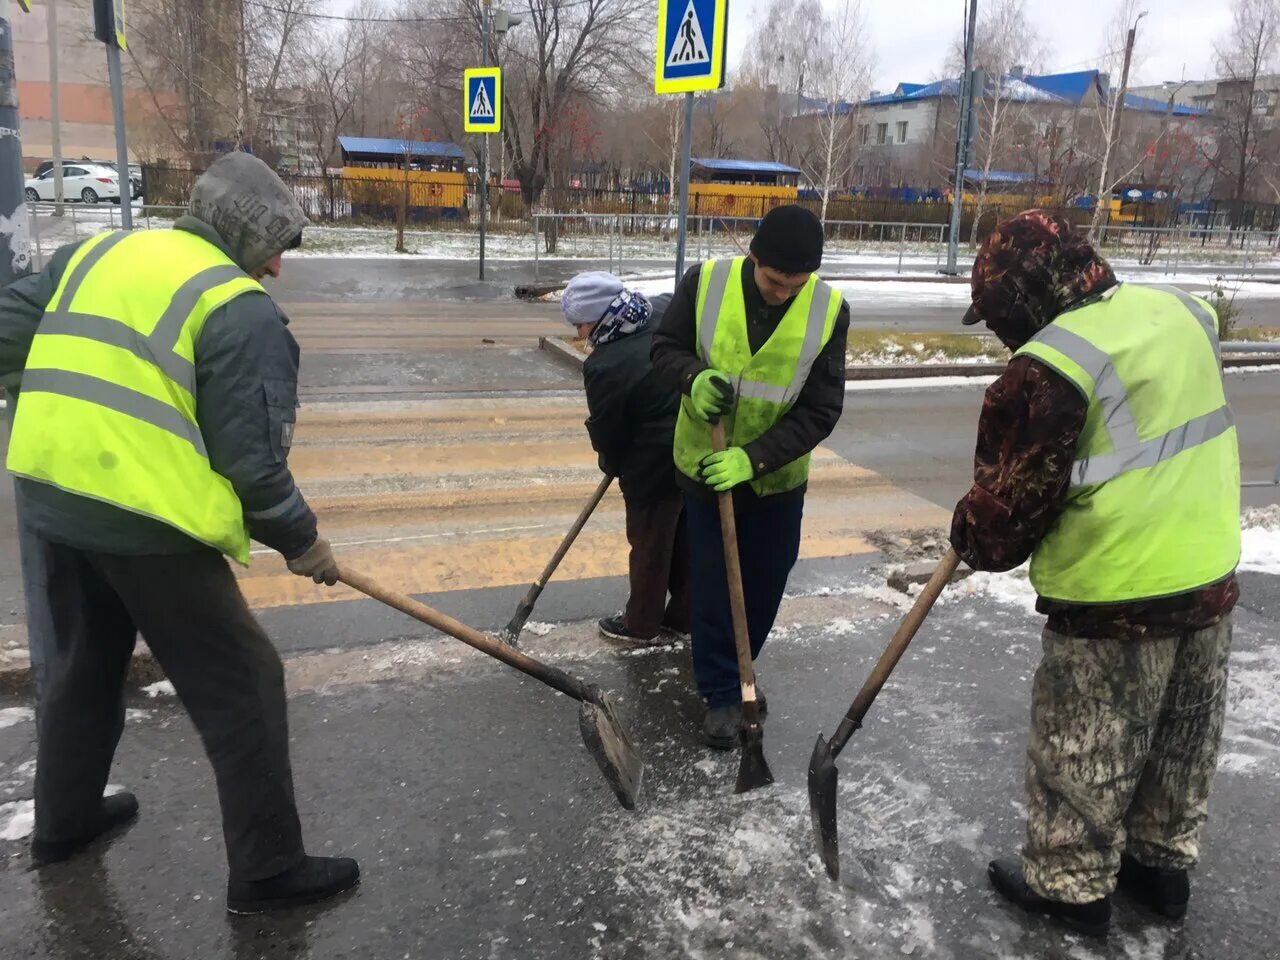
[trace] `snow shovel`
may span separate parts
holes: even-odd
[[[384,588],[372,579],[345,567],[340,567],[340,580],[349,586],[451,636],[580,702],[579,724],[584,743],[622,806],[629,810],[634,808],[641,786],[644,765],[625,732],[607,695],[599,688],[501,643],[465,624],[409,597]]]
[[[502,641],[513,647],[518,646],[518,639],[541,593],[590,517],[605,495],[614,478],[606,474],[600,482],[587,503],[538,578],[530,587],[501,636]]]
[[[808,773],[808,785],[812,822],[822,860],[830,877],[834,880],[839,878],[839,856],[836,801],[838,771],[835,765],[835,759],[862,722],[883,685],[887,680],[959,564],[959,558],[954,550],[949,550],[905,617],[829,742],[819,735],[811,757]]]
[[[737,794],[774,783],[774,779],[763,752],[763,739],[746,614],[732,492],[718,493],[726,573],[742,694],[741,757],[735,788]],[[718,421],[712,425],[712,442],[715,453],[727,449],[723,423]]]

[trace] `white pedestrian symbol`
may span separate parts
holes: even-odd
[[[670,50],[666,65],[668,67],[709,63],[710,59],[702,28],[696,13],[693,0],[688,0],[685,12]]]
[[[487,85],[482,81],[477,83],[476,92],[470,111],[471,116],[473,120],[487,119],[492,120],[495,114],[488,92]]]

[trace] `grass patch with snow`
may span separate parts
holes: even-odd
[[[848,340],[846,359],[850,365],[903,364],[1006,363],[1010,355],[995,337],[961,334],[898,334],[850,330]]]

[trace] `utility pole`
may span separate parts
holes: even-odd
[[[486,278],[484,266],[485,261],[486,227],[488,212],[489,146],[489,134],[485,132],[482,136],[481,157],[481,166],[479,238],[479,266],[478,279],[482,281]],[[482,67],[489,67],[489,54],[491,15],[491,0],[484,0],[482,11]]]
[[[58,0],[48,0],[47,11],[47,40],[49,64],[51,145],[54,184],[55,216],[62,216],[64,196],[60,124],[59,61],[58,26]]]
[[[685,96],[681,172],[680,176],[678,225],[675,280],[678,285],[683,275],[687,241],[687,227],[689,184],[691,165],[691,153],[693,130],[694,94],[689,91]]]
[[[106,47],[115,129],[117,152],[117,176],[119,187],[122,227],[126,230],[132,230],[132,183],[129,173],[122,72],[121,50],[127,48],[124,0],[94,0],[95,35]]]
[[[1119,92],[1113,108],[1111,128],[1108,132],[1108,141],[1104,150],[1098,193],[1090,228],[1090,236],[1096,239],[1097,230],[1101,226],[1104,214],[1110,211],[1110,167],[1112,156],[1118,146],[1124,111],[1124,102],[1127,95],[1131,63],[1136,40],[1137,24],[1148,14],[1144,11],[1137,16],[1127,34]]]
[[[972,110],[972,80],[977,14],[977,0],[967,0],[968,19],[966,26],[963,74],[960,80],[958,111],[956,153],[952,209],[948,241],[947,266],[942,272],[952,276],[957,275],[958,241],[963,211],[964,177],[968,164],[970,137],[969,133]]]
[[[25,200],[19,120],[17,80],[15,75],[12,30],[9,18],[10,6],[8,0],[0,0],[0,286],[5,286],[30,272],[29,221]]]

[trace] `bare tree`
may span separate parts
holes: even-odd
[[[1112,159],[1115,152],[1123,117],[1128,78],[1137,58],[1136,36],[1138,22],[1147,12],[1138,9],[1145,0],[1123,0],[1111,22],[1107,37],[1109,46],[1103,57],[1108,78],[1118,60],[1120,64],[1121,78],[1118,91],[1113,92],[1108,83],[1105,89],[1099,84],[1097,104],[1098,122],[1102,137],[1095,205],[1090,227],[1090,234],[1095,237],[1109,211],[1111,196],[1116,186],[1130,175],[1136,167],[1128,170],[1118,176],[1113,176]]]
[[[850,171],[852,154],[848,148],[852,133],[852,117],[869,87],[872,66],[869,40],[861,0],[843,0],[824,24],[823,41],[811,54],[815,71],[815,92],[819,98],[816,116],[816,141],[802,161],[801,166],[808,180],[819,192],[821,199],[821,219],[825,223],[832,191],[843,185]]]
[[[1218,140],[1210,159],[1220,180],[1229,184],[1230,197],[1236,209],[1232,217],[1239,218],[1239,206],[1247,197],[1260,169],[1275,156],[1265,156],[1262,148],[1266,138],[1262,122],[1264,111],[1258,101],[1257,81],[1270,67],[1280,51],[1280,0],[1235,0],[1232,30],[1216,50],[1222,78],[1217,87],[1216,104],[1219,119]]]
[[[975,40],[975,66],[985,72],[985,83],[981,98],[975,104],[974,121],[977,125],[974,158],[982,174],[978,189],[969,240],[971,245],[976,244],[989,190],[989,180],[996,163],[1005,162],[1018,128],[1026,127],[1029,101],[1048,100],[1048,95],[1024,82],[1020,76],[1013,76],[1014,67],[1036,68],[1042,56],[1042,40],[1026,14],[1026,0],[994,0],[982,8]],[[963,52],[958,57],[963,70]]]

